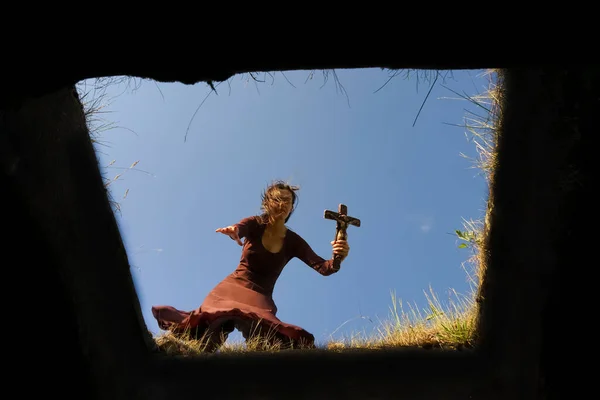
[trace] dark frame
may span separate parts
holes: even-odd
[[[435,69],[486,68],[481,62],[469,65],[424,63],[417,65],[379,61],[358,63],[338,57],[336,62],[243,63],[163,70],[143,67],[143,63],[96,69],[72,65],[54,75],[43,71],[34,79],[18,80],[25,72],[5,73],[0,82],[5,89],[0,96],[1,187],[5,204],[7,238],[5,254],[13,255],[16,267],[7,271],[8,281],[29,288],[21,301],[30,301],[33,325],[24,324],[24,337],[43,342],[44,355],[30,368],[43,368],[43,385],[32,384],[27,390],[69,398],[128,399],[207,398],[289,398],[522,399],[557,398],[565,382],[561,377],[568,351],[551,347],[561,336],[553,327],[566,307],[560,288],[575,281],[571,270],[576,258],[590,253],[590,238],[581,227],[588,199],[583,192],[591,170],[589,153],[600,84],[598,68],[583,66],[512,68],[501,70],[505,94],[498,146],[498,166],[490,183],[495,197],[489,219],[487,273],[481,288],[478,344],[474,350],[449,351],[417,349],[270,354],[224,355],[194,359],[169,356],[157,352],[142,317],[125,250],[103,183],[74,83],[85,78],[124,75],[187,83],[224,80],[236,73],[278,70],[375,67]]]

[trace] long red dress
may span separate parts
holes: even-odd
[[[266,226],[255,216],[242,219],[237,225],[240,239],[245,238],[240,261],[236,270],[230,274],[210,291],[200,306],[192,311],[182,311],[167,305],[152,307],[152,311],[161,329],[170,331],[175,334],[188,333],[194,338],[208,337],[208,351],[217,349],[236,327],[247,340],[256,333],[288,345],[314,346],[314,336],[303,328],[283,322],[276,317],[277,309],[272,297],[274,286],[283,269],[292,258],[296,257],[325,277],[338,271],[333,268],[332,259],[326,260],[317,255],[303,238],[291,230],[287,230],[282,249],[277,253],[270,252],[262,245],[262,236]]]

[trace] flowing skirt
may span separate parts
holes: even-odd
[[[226,340],[227,335],[237,328],[248,342],[252,338],[259,337],[262,343],[269,344],[279,343],[285,347],[314,347],[314,336],[302,328],[294,325],[283,322],[276,317],[277,309],[272,297],[246,287],[230,276],[221,281],[206,297],[200,307],[192,311],[182,311],[168,305],[152,306],[152,313],[161,329],[170,331],[176,335],[188,335],[194,339],[203,339],[207,342],[206,351],[214,351]]]

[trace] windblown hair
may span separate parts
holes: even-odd
[[[281,180],[276,180],[271,183],[264,191],[261,196],[261,209],[263,213],[259,217],[262,224],[271,224],[275,221],[275,217],[273,210],[275,210],[280,202],[281,202],[280,197],[283,191],[289,191],[292,196],[292,210],[285,220],[286,223],[293,213],[297,205],[298,197],[296,193],[300,188],[297,186],[291,185]]]

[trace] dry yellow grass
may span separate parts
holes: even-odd
[[[174,355],[193,356],[206,355],[207,341],[205,337],[198,339],[192,339],[187,335],[174,335],[169,332],[164,333],[154,338],[160,350],[168,354]],[[278,352],[286,349],[285,347],[270,338],[268,333],[266,337],[255,336],[246,342],[227,342],[219,349],[218,353],[234,353],[238,354],[255,352],[259,351],[264,352]],[[298,350],[309,351],[313,349],[300,347],[292,350]]]
[[[476,315],[476,308],[470,296],[461,296],[453,291],[453,298],[444,304],[434,292],[431,287],[425,294],[428,304],[428,310],[419,310],[416,306],[408,304],[405,308],[404,303],[393,295],[392,299],[393,303],[391,316],[388,320],[381,322],[375,333],[370,335],[356,334],[343,341],[331,341],[326,347],[332,349],[357,348],[365,348],[414,347],[452,349],[472,348],[472,339],[475,327]]]

